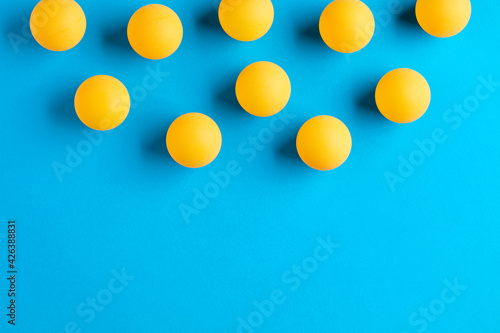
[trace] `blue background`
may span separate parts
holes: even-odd
[[[256,309],[254,302],[268,300],[273,289],[281,290],[286,298],[253,332],[500,332],[499,242],[500,194],[499,168],[500,86],[466,118],[449,118],[448,110],[476,93],[480,76],[500,81],[498,62],[500,3],[491,1],[473,1],[473,17],[465,30],[454,38],[440,39],[426,34],[414,20],[414,1],[401,0],[392,14],[390,0],[365,0],[376,16],[376,34],[365,49],[348,57],[332,51],[320,39],[316,23],[329,1],[274,0],[274,25],[262,39],[249,43],[237,42],[225,34],[219,26],[213,1],[171,0],[163,3],[177,12],[184,26],[184,40],[176,53],[163,61],[150,61],[135,54],[126,41],[126,25],[131,15],[148,1],[81,1],[87,20],[87,30],[82,42],[69,52],[57,53],[43,49],[26,32],[26,22],[36,1],[18,0],[0,4],[2,77],[0,207],[1,277],[6,271],[6,219],[16,219],[18,240],[17,323],[15,330],[6,323],[7,281],[0,283],[2,331],[64,333],[67,323],[75,322],[82,332],[238,332],[238,316],[247,320]],[[92,151],[59,179],[52,166],[66,163],[67,149],[86,148],[85,126],[77,119],[72,103],[77,87],[88,77],[100,74],[114,75],[128,87],[134,106],[123,125],[102,135],[102,141],[92,145]],[[264,60],[276,62],[289,74],[293,94],[285,111],[290,122],[254,155],[237,149],[270,126],[271,118],[252,117],[237,105],[233,90],[238,73],[250,63]],[[427,79],[432,90],[432,104],[424,117],[412,124],[400,125],[389,122],[374,109],[373,93],[376,83],[386,72],[403,66],[417,70]],[[345,164],[331,172],[316,172],[300,162],[294,147],[296,133],[305,120],[322,113],[339,117],[349,128],[353,138],[353,151]],[[197,171],[180,167],[169,157],[164,141],[169,124],[177,117],[186,112],[203,112],[217,121],[223,136],[222,149],[215,162]],[[419,149],[414,140],[428,140],[435,129],[442,129],[446,137],[422,163],[391,188],[385,178],[386,172],[397,174],[400,161]],[[187,221],[179,209],[192,204],[196,192],[212,182],[210,172],[219,173],[232,160],[238,162],[239,172]],[[96,297],[122,268],[135,278],[90,320],[75,309],[89,297]],[[341,245],[295,288],[283,275],[314,254],[318,237]],[[416,323],[409,320],[421,308],[428,308],[455,279],[467,288],[434,319]],[[170,73],[147,97],[140,94],[148,66],[155,69]]]

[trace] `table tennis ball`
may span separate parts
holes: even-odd
[[[74,102],[77,115],[82,122],[87,126],[95,130],[107,130],[115,128],[123,122],[129,113],[130,105],[130,97],[126,88],[120,81],[113,77],[105,75],[98,75],[88,79],[81,84],[76,93]]]
[[[438,37],[450,37],[456,35],[464,29],[468,23],[471,16],[471,5],[470,0],[418,0],[416,6],[416,17],[421,27],[429,34]]]
[[[179,117],[172,123],[167,132],[166,141],[167,149],[174,160],[181,165],[190,168],[199,168],[207,165],[213,161],[217,156],[221,148],[222,140],[221,133],[218,126],[211,118],[203,114],[197,113],[188,113]]]
[[[236,94],[238,101],[244,110],[253,115],[261,117],[265,117],[273,115],[282,110],[287,104],[291,94],[291,84],[289,78],[284,70],[276,64],[265,61],[254,63],[246,67],[240,74],[236,83]]]
[[[372,38],[375,28],[375,22],[374,17],[369,7],[359,0],[335,0],[326,7],[321,16],[319,26],[321,36],[325,43],[331,48],[336,51],[344,53],[350,53],[358,51],[366,46]]]
[[[151,4],[138,9],[132,16],[128,24],[127,33],[129,41],[133,49],[140,55],[145,58],[156,60],[166,58],[175,52],[180,45],[183,37],[183,29],[181,21],[175,12],[166,6],[158,4]]]
[[[427,82],[423,76],[417,72],[410,69],[402,68],[393,70],[382,77],[377,86],[375,96],[377,106],[381,113],[388,119],[397,123],[407,123],[412,122],[420,118],[427,110],[430,104],[431,96],[430,88]]]
[[[253,41],[259,39],[268,32],[272,25],[274,17],[274,9],[271,0],[222,0],[219,9],[219,20],[224,31],[233,38],[240,41]]]
[[[335,169],[344,163],[350,154],[352,143],[350,132],[343,122],[336,118],[331,116],[322,115],[310,119],[302,125],[298,133],[296,141],[297,150],[300,157],[306,164],[312,168],[323,171]]]
[[[74,0],[41,0],[35,7],[30,18],[30,29],[35,40],[42,46],[47,49],[54,51],[65,51],[71,49],[79,43],[85,34],[86,26],[86,20],[85,15],[81,7]]]

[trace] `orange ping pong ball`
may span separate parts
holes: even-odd
[[[170,126],[167,133],[166,140],[167,149],[174,160],[181,165],[190,168],[199,168],[207,165],[213,161],[217,156],[221,148],[222,142],[222,138],[220,130],[216,123],[209,117],[203,114],[197,113],[187,113],[177,118]]]
[[[302,125],[298,133],[296,141],[297,150],[300,157],[309,167],[323,171],[335,169],[344,163],[349,156],[352,146],[352,141],[350,133],[348,129],[343,122],[336,118],[331,116],[322,115],[310,119]]]
[[[321,36],[325,43],[331,48],[336,51],[344,53],[352,53],[358,51],[366,46],[370,41],[373,36],[375,29],[375,22],[374,17],[369,7],[359,0],[333,0],[324,10],[321,16],[319,24],[319,28]]]
[[[427,82],[423,76],[414,70],[404,68],[400,68],[392,71],[383,76],[377,86],[375,96],[377,106],[380,112],[388,119],[397,123],[407,123],[412,122],[420,118],[427,110],[430,104],[431,98],[431,91]]]
[[[274,9],[271,0],[222,0],[219,7],[219,20],[224,31],[231,37],[240,41],[253,41],[258,39],[265,35],[271,27],[274,19]]]
[[[261,117],[271,116],[282,110],[288,102],[291,94],[291,84],[288,76],[284,70],[279,66],[271,62],[264,61],[254,63],[246,67],[240,74],[237,80],[235,89],[238,102],[244,110],[253,115]]]
[[[126,88],[120,81],[113,77],[105,75],[98,75],[88,79],[81,84],[76,93],[74,103],[76,112],[80,120],[87,126],[95,130],[101,130],[101,131],[113,129],[122,123],[128,115],[131,103],[129,94]]]
[[[450,37],[455,35],[462,31],[465,28],[469,21],[471,16],[471,4],[470,0],[418,0],[416,4],[416,17],[421,27],[429,34],[438,37]]]
[[[86,28],[86,17],[81,7],[74,0],[42,0],[37,4],[32,12],[30,19],[30,29],[35,40],[42,46],[47,49],[54,51],[65,51],[71,49],[79,43],[85,34]]]
[[[145,58],[157,60],[165,58],[171,55],[177,50],[181,43],[183,36],[183,29],[181,21],[175,12],[171,9],[163,5],[157,4],[151,4],[138,9],[132,16],[128,24],[127,33],[129,41],[133,49],[140,55]]]

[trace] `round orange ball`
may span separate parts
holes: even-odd
[[[131,103],[129,94],[125,86],[116,78],[106,75],[98,75],[85,80],[78,89],[75,96],[74,103],[76,112],[80,120],[87,126],[95,130],[99,130],[103,131],[113,129],[122,123],[126,118],[129,112]]]
[[[299,130],[296,141],[297,150],[300,157],[307,165],[314,169],[323,171],[335,169],[344,163],[349,156],[352,146],[352,139],[348,129],[343,122],[336,118],[331,116],[324,115],[322,116],[317,116],[308,120]]]
[[[85,34],[86,26],[86,18],[82,9],[79,4],[72,0],[42,0],[35,6],[30,18],[30,27],[33,37],[40,45],[49,50],[56,51],[65,51],[71,49],[79,43]]]
[[[127,33],[129,41],[132,47],[137,53],[145,58],[154,60],[163,59],[171,55],[177,50],[181,43],[183,36],[183,29],[181,21],[175,12],[171,9],[163,5],[157,4],[151,4],[141,8],[134,13],[129,22],[127,29]]]
[[[446,38],[456,35],[462,31],[467,25],[471,16],[471,4],[470,0],[418,0],[415,9],[417,19],[421,27],[428,33],[436,37]]]
[[[376,89],[375,97],[377,106],[380,112],[388,119],[397,123],[410,123],[420,118],[427,110],[430,104],[431,98],[431,93],[429,85],[423,76],[414,70],[404,68],[400,68],[387,73],[379,82]]]
[[[213,161],[217,156],[221,148],[222,142],[222,138],[220,130],[216,123],[209,117],[200,113],[188,113],[179,117],[172,123],[167,132],[166,141],[167,149],[174,160],[181,165],[190,168],[199,168],[207,165]]]

